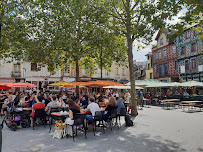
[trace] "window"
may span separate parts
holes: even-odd
[[[152,77],[152,73],[150,73],[150,79],[154,79]]]
[[[179,70],[178,69],[178,62],[176,61],[175,60],[174,65],[175,71]]]
[[[159,59],[163,58],[162,57],[162,53],[163,52],[159,51]]]
[[[163,57],[167,57],[167,49],[165,49],[167,48],[163,49]]]
[[[83,75],[87,75],[88,74],[86,70],[84,69],[82,69],[82,73]]]
[[[109,70],[106,70],[106,76],[109,76]]]
[[[65,69],[64,72],[70,74],[70,65],[65,65]]]
[[[198,30],[194,30],[194,36],[196,36],[200,33],[199,32]]]
[[[151,57],[151,68],[153,68],[153,59]]]
[[[182,42],[182,36],[179,36],[179,42]]]
[[[159,71],[159,67],[160,66],[156,65],[156,73],[160,72]]]
[[[155,57],[157,60],[158,58],[158,52],[156,52]]]
[[[159,76],[162,76],[162,64],[160,64],[159,67]]]
[[[31,71],[36,71],[37,69],[37,64],[35,63],[31,63]]]
[[[20,73],[20,64],[18,63],[16,64],[14,64],[14,73]]]
[[[162,37],[160,40],[160,45],[163,45],[164,44],[163,39]]]
[[[186,31],[185,35],[186,39],[190,38],[190,31]]]
[[[125,68],[122,68],[122,76],[126,76],[126,73]]]
[[[116,74],[117,78],[119,75],[118,68],[116,68],[115,76]]]
[[[168,63],[164,63],[164,75],[166,75],[167,77],[168,73]]]
[[[150,70],[150,63],[148,63],[147,69]]]
[[[185,60],[185,70],[189,70],[189,60]]]
[[[184,55],[185,53],[185,47],[182,47],[181,50],[181,55]]]
[[[146,56],[148,57],[148,60],[150,60],[150,56]]]
[[[176,46],[173,46],[172,49],[172,50],[175,55],[176,51]]]
[[[194,43],[192,44],[191,45],[191,52],[196,52],[196,44]]]
[[[194,58],[192,59],[191,60],[191,67],[192,69],[196,69],[196,59]]]

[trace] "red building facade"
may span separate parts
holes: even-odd
[[[155,40],[157,41],[157,46],[152,49],[153,63],[154,80],[155,79],[157,79],[164,82],[178,82],[179,80],[178,65],[177,58],[177,54],[175,41],[171,41],[169,42],[167,38],[167,34],[168,32],[166,30],[161,33],[161,32],[158,33]]]

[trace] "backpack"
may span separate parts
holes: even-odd
[[[125,122],[127,127],[133,126],[133,121],[131,120],[129,115],[126,115],[125,118]]]

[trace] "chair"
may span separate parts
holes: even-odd
[[[85,114],[77,113],[76,114],[74,118],[74,124],[70,126],[72,126],[73,136],[73,141],[75,141],[75,139],[74,139],[76,134],[77,137],[77,126],[82,125],[83,125],[84,129],[85,128],[84,124]],[[85,131],[85,140],[87,138],[86,135],[86,128]],[[74,130],[74,126],[76,126],[76,133]]]
[[[50,113],[49,117],[51,120],[49,122],[49,127],[50,127],[49,132],[50,134],[51,130],[53,120],[58,120],[60,119],[56,116],[52,116],[51,113],[56,112],[60,112],[60,108],[58,107],[54,108],[52,108],[50,109]]]
[[[120,113],[121,114],[117,114],[117,115],[119,119],[119,123],[121,127],[120,117],[123,116],[125,117],[126,115],[126,108],[121,108]]]
[[[112,132],[113,120],[116,119],[115,126],[117,125],[119,130],[119,126],[117,122],[117,109],[113,109],[111,115],[110,114],[110,119],[112,122],[110,124],[111,130]]]
[[[105,112],[97,111],[95,113],[93,125],[93,132],[95,136],[96,126],[96,122],[99,122],[101,128],[102,127],[103,128],[103,132],[105,133],[104,128],[103,117],[103,113]]]
[[[37,117],[38,118],[43,119],[44,125],[45,128],[46,119],[46,115],[44,109],[36,109],[35,112],[35,114],[33,118],[33,131],[34,129],[34,124],[36,123],[34,123]]]

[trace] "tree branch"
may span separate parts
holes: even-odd
[[[126,10],[126,6],[124,0],[122,0],[122,2]]]
[[[140,1],[141,0],[137,0],[137,1],[132,8],[130,12],[132,12],[136,6],[137,6]]]

